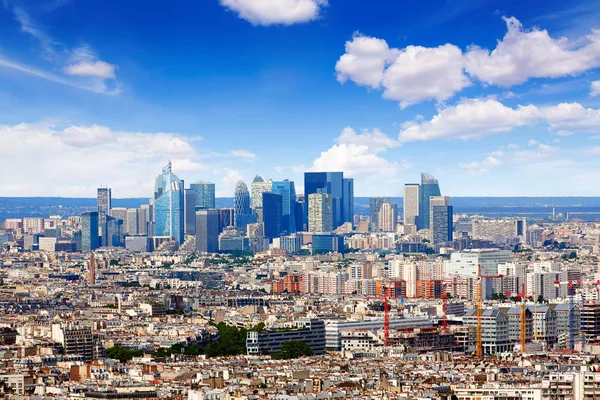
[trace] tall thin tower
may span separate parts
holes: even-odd
[[[105,233],[103,232],[106,228],[106,218],[109,213],[112,207],[111,188],[97,188],[97,203],[98,219],[99,235],[104,237]]]
[[[90,257],[89,268],[89,282],[92,286],[96,284],[96,266],[94,253],[92,252]]]

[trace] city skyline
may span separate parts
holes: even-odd
[[[357,0],[306,1],[302,13],[290,5],[271,9],[214,0],[172,8],[167,16],[159,5],[151,3],[143,9],[110,2],[84,4],[74,1],[62,1],[49,7],[7,0],[0,9],[0,31],[5,39],[0,57],[0,136],[11,145],[0,151],[0,167],[11,170],[0,185],[3,196],[44,196],[91,197],[97,187],[108,186],[121,197],[142,197],[152,190],[151,173],[171,159],[182,181],[208,180],[216,184],[218,197],[230,196],[238,180],[250,183],[255,174],[300,182],[303,171],[343,171],[355,180],[356,196],[399,196],[420,171],[427,171],[444,183],[444,192],[450,196],[591,196],[598,193],[589,182],[599,179],[600,83],[598,37],[600,6],[594,1],[527,3],[507,0],[500,9],[489,2],[468,2],[459,8],[444,0],[412,4],[380,1],[376,7]],[[117,20],[100,19],[115,12],[123,17]],[[541,51],[519,52],[521,48],[545,48]]]

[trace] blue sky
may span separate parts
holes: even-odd
[[[387,0],[210,0],[169,3],[150,1],[144,3],[91,0],[1,0],[0,5],[0,138],[0,165],[6,172],[0,183],[0,196],[61,196],[94,197],[96,186],[111,186],[115,197],[151,196],[154,177],[167,160],[173,160],[175,174],[187,181],[214,180],[219,196],[231,196],[237,179],[249,181],[258,173],[272,179],[293,179],[301,187],[303,170],[342,170],[355,179],[356,196],[401,195],[403,183],[417,181],[422,170],[438,177],[443,193],[453,196],[570,195],[598,195],[600,137],[600,4],[596,1],[520,1],[450,0],[403,2]]]

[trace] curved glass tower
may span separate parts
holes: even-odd
[[[154,195],[155,203],[155,236],[171,236],[179,244],[183,243],[184,237],[184,182],[172,173],[172,166],[170,160],[168,165],[162,168],[162,174],[156,178]]]
[[[418,229],[430,229],[430,198],[433,196],[441,196],[441,194],[438,182],[433,176],[427,173],[421,173],[421,184],[419,208],[419,224]]]
[[[248,223],[250,223],[252,218],[252,214],[250,206],[250,196],[247,185],[243,181],[239,180],[236,185],[234,195],[234,212],[235,224],[236,228],[241,229],[245,229]]]

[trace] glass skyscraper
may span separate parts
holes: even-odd
[[[332,206],[333,229],[338,227],[344,222],[344,216],[348,214],[344,212],[344,205],[348,200],[344,198],[344,183],[343,172],[308,172],[304,174],[305,192],[305,199],[308,199],[310,194],[319,193],[325,193],[330,195]],[[308,221],[308,204],[305,208],[305,221]],[[347,188],[351,187],[348,181],[346,184]]]
[[[82,251],[93,251],[99,247],[98,222],[99,212],[86,212],[82,214],[82,228],[81,232],[82,238]]]
[[[250,196],[247,185],[241,180],[237,182],[234,194],[234,211],[235,227],[240,230],[245,231],[247,224],[254,222],[255,218],[251,211],[250,202]]]
[[[282,196],[282,220],[281,231],[289,233],[293,233],[297,231],[295,218],[296,196],[295,186],[293,181],[286,180],[282,181],[277,181],[272,183],[272,192]]]
[[[441,196],[441,194],[438,182],[432,175],[426,173],[422,173],[421,176],[420,199],[419,206],[419,218],[418,220],[419,224],[418,229],[430,229],[430,198],[434,196]]]
[[[103,232],[106,228],[106,218],[111,208],[111,188],[97,188],[97,207],[98,215],[99,235],[103,235]]]
[[[190,184],[190,189],[194,192],[195,200],[195,207],[197,210],[202,209],[210,209],[215,208],[215,184],[211,182],[200,181],[195,183]]]
[[[282,224],[283,216],[282,212],[284,199],[283,195],[275,193],[266,192],[262,194],[263,216],[264,237],[271,239],[280,236],[282,231]]]
[[[431,236],[431,243],[435,245],[446,243],[452,241],[453,225],[453,208],[449,203],[449,196],[434,196],[430,198],[430,214]]]
[[[183,243],[184,237],[184,182],[172,173],[172,166],[170,161],[163,169],[162,174],[156,177],[154,198],[155,202],[154,218],[155,226],[155,236],[171,236],[179,244]]]

